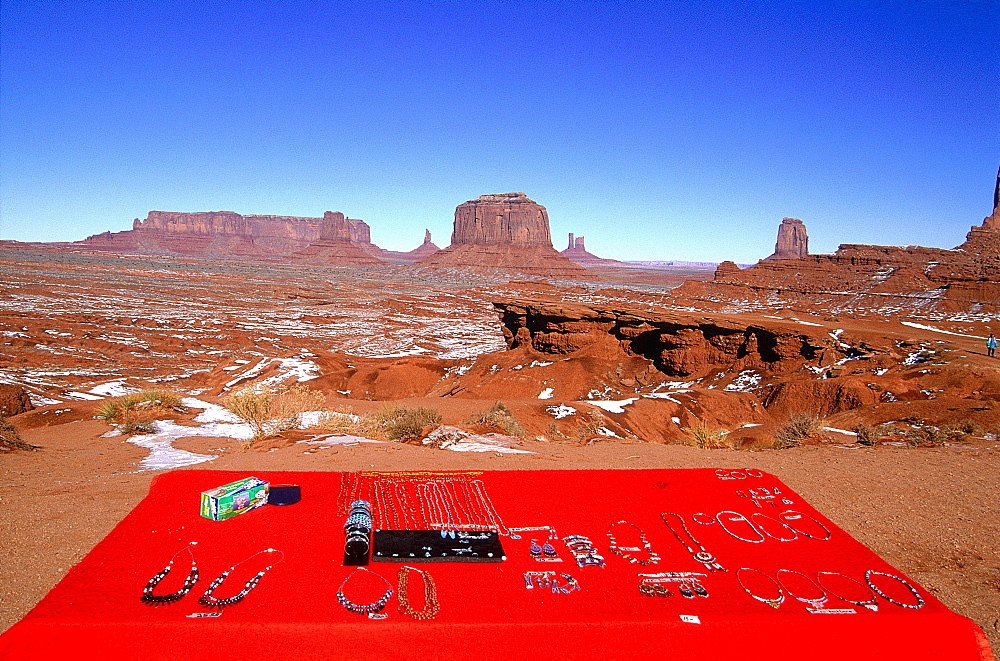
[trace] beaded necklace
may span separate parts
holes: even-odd
[[[865,580],[871,590],[891,603],[905,608],[916,609],[923,607],[926,603],[915,587],[904,579],[898,576],[873,570],[868,570],[865,574]],[[909,590],[917,600],[916,604],[909,604],[898,601],[888,595],[878,588],[872,581],[871,577],[876,575],[883,576],[896,580]]]
[[[607,531],[611,551],[627,560],[631,563],[637,563],[643,566],[658,563],[660,558],[651,546],[643,531],[636,525],[624,520],[621,520],[610,525]],[[636,546],[629,547],[619,546],[613,531],[615,526],[626,525],[630,526],[636,530],[639,536],[639,541],[643,548]],[[646,552],[646,559],[641,559],[632,554],[642,552]]]
[[[201,605],[207,608],[223,608],[240,602],[248,593],[254,589],[266,572],[284,559],[284,553],[272,548],[267,548],[237,563],[225,571],[211,583],[209,587],[199,601]],[[232,597],[217,600],[213,595],[215,591],[237,567],[264,553],[281,553],[281,558],[258,572],[246,582],[243,590]]]
[[[165,605],[179,600],[185,596],[199,579],[199,573],[191,547],[198,542],[191,542],[190,544],[173,555],[164,569],[151,578],[147,583],[140,598],[143,603],[153,606]],[[178,555],[184,551],[188,552],[191,558],[191,571],[185,579],[181,589],[173,593],[162,595],[154,595],[153,590],[172,569],[174,560]]]
[[[346,577],[336,592],[336,596],[340,605],[351,612],[367,614],[371,617],[382,610],[390,599],[394,592],[391,585],[388,581],[378,574],[361,566],[359,566]],[[379,578],[387,587],[386,592],[374,602],[367,604],[355,604],[346,597],[344,593],[344,589],[347,584],[359,571],[363,571]]]
[[[436,587],[429,572],[424,571],[404,565],[400,568],[398,576],[398,592],[399,610],[417,620],[432,619],[438,614],[440,607],[437,597]],[[421,611],[417,611],[409,604],[408,590],[409,574],[410,570],[420,574],[424,592],[424,606]]]
[[[681,515],[671,512],[661,513],[661,518],[670,531],[692,556],[695,560],[702,564],[710,571],[728,571],[719,564],[711,553],[706,550],[704,546],[694,538]],[[690,540],[691,544],[685,542],[677,531],[671,524],[667,518],[668,513],[678,519],[685,534]]]
[[[799,601],[807,604],[816,609],[822,608],[828,600],[828,596],[826,591],[807,576],[797,571],[785,569],[777,569],[775,578],[778,583],[790,596]],[[802,577],[803,579],[822,593],[819,597],[812,599],[800,596],[790,590],[786,584],[782,581],[781,575],[782,573],[798,575]]]
[[[822,541],[828,541],[832,536],[832,532],[816,519],[795,510],[785,510],[777,515],[779,520],[785,523],[785,525],[795,532],[804,536]],[[798,520],[804,518],[809,519],[818,526],[826,533],[824,537],[817,537],[795,527],[788,523],[789,520]]]
[[[752,543],[761,543],[765,541],[765,537],[754,525],[747,517],[740,513],[733,511],[721,511],[716,514],[715,519],[723,530],[733,537],[742,541]],[[759,539],[751,539],[743,537],[735,533],[726,526],[725,521],[735,522],[742,521],[747,523],[750,529],[759,536]],[[725,517],[722,515],[730,515]]]

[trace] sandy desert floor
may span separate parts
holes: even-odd
[[[266,357],[289,361],[289,369],[299,369],[291,357],[312,347],[381,356],[418,354],[457,360],[505,348],[489,301],[499,296],[523,294],[524,286],[490,283],[428,282],[359,274],[337,278],[316,269],[220,266],[207,275],[198,263],[154,258],[122,259],[110,270],[107,257],[74,256],[70,264],[49,254],[0,254],[10,269],[0,293],[0,325],[8,344],[0,346],[0,380],[28,386],[39,409],[22,415],[21,438],[42,448],[35,452],[0,452],[0,632],[12,626],[146,494],[150,480],[164,469],[150,464],[151,450],[107,434],[109,425],[92,418],[93,407],[115,392],[113,384],[160,383],[183,394],[218,402],[204,393]],[[754,467],[774,474],[849,533],[983,629],[995,649],[1000,648],[1000,510],[1000,443],[991,436],[970,437],[941,447],[867,447],[833,443],[760,451],[712,450],[610,438],[596,442],[524,440],[516,447],[527,453],[461,452],[397,443],[316,442],[316,433],[289,433],[246,450],[241,439],[221,436],[183,437],[171,443],[174,449],[217,457],[185,468],[245,471],[461,470],[616,469],[719,467]],[[560,296],[583,301],[648,298],[656,293],[579,287],[560,291]],[[483,402],[450,398],[440,403],[446,424],[463,419]],[[358,413],[380,404],[356,399]],[[250,281],[255,295],[240,295]],[[190,423],[193,411],[177,421]]]

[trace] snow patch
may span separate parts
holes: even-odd
[[[640,398],[636,397],[622,400],[613,401],[603,400],[586,400],[587,403],[598,407],[612,413],[625,413],[624,407],[638,400]]]
[[[538,395],[537,399],[551,399],[554,395],[554,388],[550,387],[545,389]]]
[[[557,419],[561,419],[576,414],[577,410],[573,407],[563,404],[556,406],[550,406],[546,408],[547,412]]]

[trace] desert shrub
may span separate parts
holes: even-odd
[[[942,445],[948,440],[948,433],[936,427],[930,426],[926,426],[920,428],[909,430],[905,433],[904,440],[912,447],[929,447]]]
[[[775,434],[775,441],[773,445],[774,449],[787,449],[799,445],[801,441],[816,433],[820,426],[819,419],[815,416],[804,414],[794,414],[787,423],[778,428]]]
[[[274,391],[269,388],[255,385],[244,388],[229,395],[224,401],[226,407],[235,415],[251,427],[254,433],[251,443],[256,440],[281,431],[298,427],[301,423],[303,412],[321,409],[326,403],[323,394],[300,385],[295,385],[285,389]]]
[[[361,418],[353,414],[330,411],[324,411],[320,416],[317,422],[316,426],[336,434],[351,435],[358,433]]]
[[[979,435],[983,433],[982,427],[974,421],[968,418],[964,418],[958,422],[948,425],[943,428],[947,433],[956,435],[960,434],[973,435]]]
[[[157,431],[155,423],[150,419],[130,417],[119,424],[115,427],[121,434],[130,436],[135,435],[143,435],[155,433]]]
[[[578,422],[574,430],[575,435],[579,440],[583,441],[593,436],[600,434],[607,422],[607,418],[601,413],[597,411],[591,411]]]
[[[727,441],[728,431],[721,429],[715,429],[711,427],[704,421],[700,421],[695,425],[689,428],[683,428],[683,431],[690,435],[694,444],[699,448],[714,449],[732,447]]]
[[[501,429],[507,435],[522,437],[526,435],[526,431],[517,420],[510,409],[503,402],[496,402],[491,408],[473,416],[467,421],[467,424],[482,425]]]
[[[441,422],[442,416],[438,410],[420,407],[413,409],[401,406],[384,408],[374,413],[364,416],[359,424],[360,431],[381,435],[388,439],[403,441],[419,439],[424,428],[429,425],[436,425]]]
[[[25,442],[21,438],[17,429],[13,424],[4,417],[0,415],[0,444],[9,448],[18,450],[31,451],[39,449],[39,447]]]
[[[879,439],[885,432],[885,425],[876,426],[870,425],[864,422],[860,422],[851,429],[857,434],[857,443],[861,445],[870,446],[875,446]]]
[[[130,411],[134,410],[139,401],[133,393],[113,398],[104,401],[99,405],[95,411],[95,417],[106,421],[112,423],[122,420]]]
[[[136,405],[141,406],[144,404],[166,409],[182,412],[186,410],[179,396],[168,391],[157,389],[153,389],[140,392],[135,395],[138,401]]]

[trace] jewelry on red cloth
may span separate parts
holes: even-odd
[[[358,566],[355,570],[350,573],[344,580],[336,592],[336,596],[340,604],[346,609],[352,612],[372,615],[381,611],[394,593],[391,584],[384,578],[380,575],[362,566]],[[351,601],[345,596],[344,591],[345,586],[358,571],[363,571],[377,577],[385,583],[387,588],[385,593],[374,602],[367,604],[356,604]]]
[[[874,611],[878,611],[878,607],[877,598],[875,592],[869,587],[856,580],[838,572],[818,571],[816,574],[816,583],[830,595],[845,602],[864,607]],[[871,594],[871,599],[859,601],[852,600],[834,592],[827,586],[822,583],[821,575],[835,576],[839,576],[860,586]]]
[[[741,568],[736,571],[736,578],[738,583],[745,592],[754,599],[763,602],[776,609],[785,601],[785,595],[780,584],[774,579],[759,570],[748,568]],[[743,583],[740,573],[746,571],[750,571],[755,572],[763,576],[772,582],[776,588],[779,595],[773,599],[768,599],[755,594]]]
[[[637,563],[643,566],[658,563],[660,559],[658,555],[652,548],[643,531],[636,525],[624,520],[621,520],[610,525],[607,531],[610,545],[610,550],[632,563]],[[622,524],[630,526],[638,532],[639,537],[639,541],[642,546],[626,547],[619,546],[613,532],[614,527]],[[641,559],[632,554],[646,552],[646,559]]]
[[[712,554],[707,551],[703,545],[694,538],[681,515],[671,512],[665,512],[660,515],[662,520],[678,541],[685,547],[695,560],[702,564],[710,571],[728,571],[718,563]],[[667,519],[667,514],[677,517],[684,532],[690,540],[693,545],[685,542]]]
[[[711,525],[715,523],[715,518],[708,514],[699,512],[697,513],[693,513],[691,516],[693,522],[703,525]],[[701,521],[698,517],[702,517]]]
[[[783,569],[777,569],[775,577],[780,586],[791,596],[798,601],[805,603],[816,609],[822,608],[828,600],[828,596],[826,591],[806,575],[793,570]],[[819,597],[814,599],[809,599],[798,595],[793,592],[788,587],[781,579],[782,572],[789,574],[794,574],[800,576],[823,594]]]
[[[777,524],[782,527],[786,528],[792,532],[792,537],[777,537],[758,522],[755,527],[770,537],[779,541],[792,541],[798,538],[798,533],[790,526],[784,522],[773,518],[758,512],[753,512],[749,518],[753,521],[757,517],[761,517]]]
[[[816,519],[794,510],[785,510],[777,515],[779,519],[787,525],[793,531],[804,536],[822,541],[829,540],[832,536],[832,532]],[[803,518],[808,519],[812,521],[818,526],[823,529],[826,534],[826,537],[818,537],[810,534],[800,529],[795,527],[788,523],[789,520],[798,520]]]
[[[398,575],[398,603],[399,610],[417,620],[432,619],[438,614],[440,607],[437,597],[436,587],[429,572],[403,565],[400,569]],[[424,596],[424,608],[418,612],[409,604],[408,589],[408,579],[410,571],[420,573]]]
[[[191,542],[190,544],[173,555],[164,569],[148,581],[140,598],[142,602],[152,606],[165,605],[179,600],[185,596],[199,579],[199,574],[191,547],[198,542]],[[174,560],[178,555],[187,550],[191,558],[191,571],[185,579],[181,589],[173,593],[162,595],[154,595],[153,590],[172,569]]]
[[[865,580],[871,590],[891,603],[905,608],[918,609],[925,605],[925,601],[916,588],[904,579],[898,576],[873,570],[868,570],[865,574]],[[872,581],[871,576],[875,575],[884,576],[896,580],[908,589],[917,600],[917,604],[909,604],[898,601],[881,591]]]
[[[723,530],[733,537],[742,541],[752,543],[761,543],[765,541],[765,537],[753,524],[747,517],[740,513],[733,511],[720,511],[715,518]],[[749,539],[736,534],[725,525],[724,520],[734,521],[744,521],[749,525],[750,529],[758,535],[761,539]],[[729,515],[735,515],[728,517],[723,517],[724,514]]]
[[[206,608],[223,608],[240,602],[248,593],[254,589],[266,572],[284,560],[284,552],[272,548],[268,548],[261,551],[232,566],[224,572],[211,583],[203,596],[199,599],[199,603]],[[237,567],[264,553],[281,553],[281,558],[258,572],[245,583],[244,589],[232,597],[217,600],[213,595],[215,591]]]

